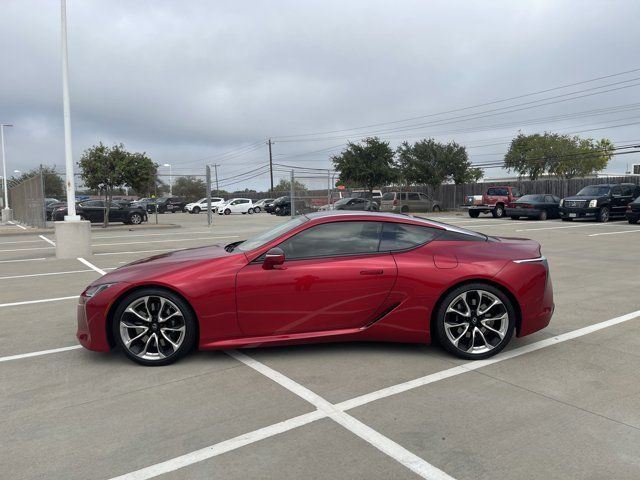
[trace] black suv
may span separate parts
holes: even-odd
[[[563,221],[570,221],[576,218],[590,218],[595,219],[600,222],[606,222],[613,217],[624,217],[627,205],[640,195],[640,186],[633,184],[624,183],[622,184],[611,184],[593,185],[585,187],[578,192],[575,196],[567,197],[561,200],[560,205],[560,215]]]
[[[151,213],[155,213],[156,205],[158,213],[163,213],[172,212],[172,213],[185,211],[184,210],[187,203],[184,198],[178,197],[169,197],[165,198],[159,198],[153,203],[148,203],[146,206],[147,212]]]

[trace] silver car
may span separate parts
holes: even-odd
[[[417,192],[387,192],[382,195],[381,201],[380,210],[403,213],[418,212],[436,212],[441,211],[441,205],[439,201],[435,200],[425,193]]]

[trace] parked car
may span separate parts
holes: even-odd
[[[296,214],[305,214],[310,213],[316,211],[311,205],[308,200],[300,198],[294,198],[294,206]],[[274,213],[279,216],[291,216],[291,202],[289,197],[285,197],[286,198],[278,203]]]
[[[48,203],[45,207],[45,212],[46,220],[48,221],[52,221],[53,219],[53,212],[59,208],[68,206],[66,202],[51,202],[53,203]]]
[[[521,217],[533,218],[541,220],[545,220],[548,218],[559,218],[559,210],[560,198],[549,194],[529,194],[521,197],[514,202],[506,205],[506,215],[515,220]]]
[[[207,202],[207,197],[201,199],[196,202],[188,203],[185,206],[185,211],[194,214],[198,214],[202,211],[206,211],[208,203]],[[216,208],[225,202],[224,198],[218,197],[211,197],[211,205],[212,211],[216,212]]]
[[[373,190],[370,192],[367,190],[353,190],[350,196],[352,198],[361,198],[373,201],[380,207],[381,202],[382,198],[382,194],[381,190]]]
[[[404,213],[417,212],[437,212],[441,210],[441,205],[439,201],[433,199],[427,194],[419,192],[387,192],[382,195],[380,207],[380,211],[388,211]]]
[[[115,202],[111,202],[109,212],[109,222],[122,222],[126,224],[130,224],[137,225],[143,222],[147,221],[147,213],[140,207],[124,207]],[[82,220],[87,220],[93,223],[100,223],[104,221],[105,207],[105,202],[101,200],[87,200],[76,204],[76,214],[80,216]],[[67,215],[67,206],[56,208],[53,214],[53,219],[57,221],[63,220],[65,215]]]
[[[148,213],[155,213],[157,208],[157,213],[169,213],[182,212],[186,206],[186,202],[183,198],[179,197],[164,197],[160,198],[156,198],[154,202],[150,202],[146,204],[146,209]]]
[[[571,221],[578,218],[588,218],[597,220],[599,222],[606,222],[613,218],[624,217],[627,209],[627,205],[640,195],[640,186],[628,183],[621,184],[609,184],[593,185],[585,187],[578,192],[575,196],[566,197],[560,201],[560,215],[563,221]]]
[[[269,198],[265,199],[261,199],[254,203],[254,211],[255,213],[259,213],[263,210],[265,210],[266,205],[274,201],[274,199],[272,198]]]
[[[298,217],[247,240],[165,253],[120,267],[95,280],[81,293],[77,310],[77,339],[88,350],[107,352],[117,347],[131,360],[142,365],[167,365],[196,349],[216,349],[327,341],[384,341],[422,343],[437,341],[453,355],[470,360],[487,359],[504,349],[514,334],[520,338],[547,327],[554,311],[553,294],[548,265],[538,243],[528,239],[490,237],[468,230],[420,218],[372,212],[322,212]]]
[[[504,218],[506,206],[514,202],[522,195],[518,188],[509,186],[496,186],[494,187],[489,187],[483,195],[481,204],[469,205],[465,205],[462,207],[468,209],[468,213],[470,217],[475,218],[479,217],[480,213],[491,213],[494,218]]]
[[[60,201],[58,199],[54,198],[44,198],[44,203],[45,207],[50,204],[55,203],[60,203]]]
[[[352,198],[348,197],[339,200],[334,203],[334,210],[349,210],[372,211],[378,211],[379,209],[378,204],[374,201],[363,198]]]
[[[252,214],[254,213],[252,200],[247,198],[233,198],[221,205],[216,208],[216,212],[220,215],[228,215],[233,213]]]
[[[625,215],[630,225],[631,224],[637,224],[640,219],[640,195],[633,202],[629,203],[626,210]]]
[[[264,208],[267,213],[275,214],[275,211],[281,201],[282,202],[288,200],[289,196],[282,196],[277,198],[270,203],[267,203]]]

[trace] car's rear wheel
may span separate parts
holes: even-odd
[[[565,222],[573,221],[573,218],[569,218],[565,217],[566,218],[562,218],[562,221],[567,221]]]
[[[441,210],[440,206],[436,205],[435,204],[432,208],[432,211],[435,212],[440,212]]]
[[[638,223],[638,219],[634,218],[629,218],[628,221],[629,224],[636,224]]]
[[[501,351],[508,343],[512,337],[515,326],[515,310],[509,298],[500,290],[490,285],[479,283],[461,285],[448,294],[442,301],[437,313],[436,322],[436,331],[438,340],[443,347],[458,357],[466,359],[482,359],[490,357]]]
[[[129,223],[133,224],[134,225],[138,225],[142,223],[142,216],[138,213],[132,213],[129,217]]]
[[[538,219],[543,221],[547,220],[548,216],[547,212],[546,210],[542,210],[539,214]]]
[[[472,218],[478,218],[480,212],[472,210],[469,210],[469,216]]]
[[[171,292],[153,288],[146,288],[127,295],[119,305],[113,316],[112,330],[117,344],[131,360],[142,365],[151,366],[167,365],[174,362],[192,349],[196,340],[196,321],[189,307],[183,299]]]
[[[518,216],[513,215],[509,217],[513,220],[518,220],[519,218],[519,216]]]
[[[597,216],[597,220],[602,223],[605,223],[609,221],[610,215],[609,208],[607,207],[601,207],[599,211]]]
[[[409,207],[405,205],[401,207],[401,213],[408,213],[409,211]]]

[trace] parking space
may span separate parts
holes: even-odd
[[[597,223],[477,218],[445,212],[433,218],[490,235],[533,238],[549,260],[557,310],[548,329],[512,342],[505,351],[489,361],[466,363],[433,346],[372,343],[342,343],[250,349],[236,352],[200,352],[166,368],[145,368],[134,365],[118,352],[101,354],[75,348],[75,297],[100,274],[80,260],[56,260],[52,234],[0,235],[0,435],[4,439],[0,455],[0,471],[8,478],[110,478],[136,473],[125,478],[207,479],[228,478],[428,478],[464,480],[526,478],[640,478],[640,378],[636,367],[640,342],[640,278],[637,261],[640,256],[640,226],[621,222]],[[93,255],[86,261],[105,271],[144,257],[176,249],[234,242],[287,220],[267,214],[215,216],[213,227],[206,226],[206,215],[164,214],[163,222],[175,223],[177,228],[92,230]]]

